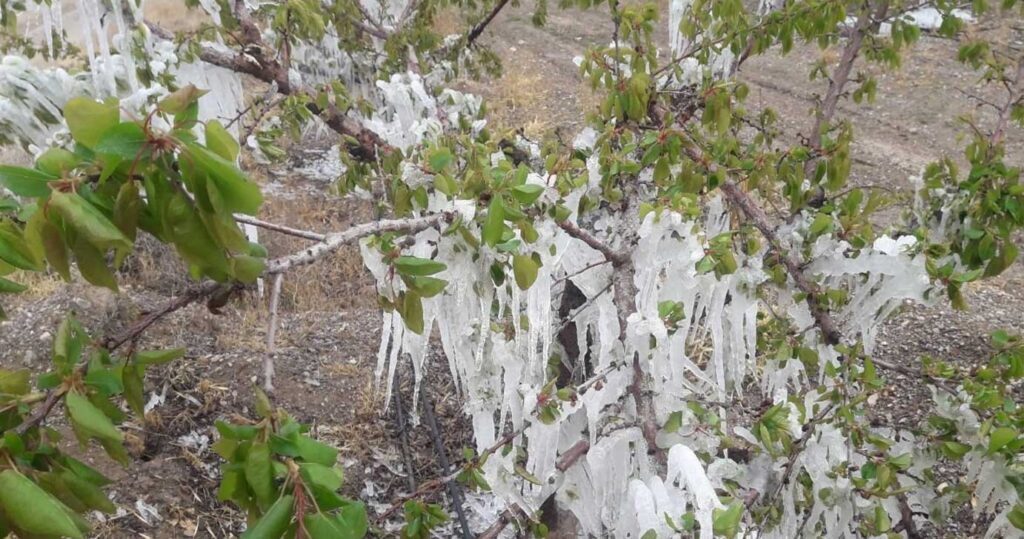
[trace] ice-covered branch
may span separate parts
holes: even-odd
[[[248,26],[243,25],[245,39],[249,40],[245,50],[237,52],[207,44],[201,47],[199,57],[204,62],[237,72],[250,75],[266,83],[276,84],[279,92],[286,95],[307,96],[309,100],[305,107],[334,131],[355,140],[357,144],[349,144],[347,149],[353,157],[366,161],[374,161],[377,156],[390,152],[392,148],[375,133],[361,124],[358,120],[339,110],[332,103],[322,108],[316,102],[316,93],[313,89],[301,84],[293,84],[288,71],[275,57],[271,48],[259,37],[258,29],[254,37]],[[168,40],[174,40],[173,34],[153,23],[146,23],[155,36]]]
[[[726,196],[764,236],[785,267],[797,288],[806,295],[806,301],[811,313],[827,344],[835,345],[840,343],[842,336],[830,313],[821,304],[821,293],[818,286],[807,278],[802,268],[802,263],[795,255],[784,248],[767,216],[759,205],[732,180],[723,183],[720,188]]]
[[[368,236],[388,232],[400,232],[412,234],[441,224],[451,219],[451,213],[438,213],[431,216],[390,220],[384,220],[356,225],[344,231],[327,235],[321,242],[295,253],[269,261],[265,273],[271,275],[282,273],[296,267],[312,263],[335,251],[346,245]]]

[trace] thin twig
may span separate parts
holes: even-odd
[[[213,282],[207,282],[199,287],[171,300],[159,308],[148,313],[123,331],[108,337],[99,343],[102,348],[112,352],[124,344],[135,339],[158,320],[190,304],[211,294],[220,288],[221,284]],[[43,403],[24,421],[14,431],[22,435],[32,428],[42,423],[48,416],[67,390],[58,388],[49,390]],[[88,367],[88,362],[83,362],[78,368],[83,370]]]
[[[320,242],[324,241],[327,237],[327,235],[305,230],[298,229],[278,224],[260,220],[252,217],[240,214],[236,214],[234,218],[237,222],[250,225],[284,234]]]

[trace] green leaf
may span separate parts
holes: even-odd
[[[142,203],[136,182],[131,181],[127,181],[120,188],[115,202],[113,214],[113,223],[130,241],[134,242],[136,238],[139,217],[142,207]]]
[[[433,260],[409,256],[401,256],[394,260],[395,269],[401,274],[413,276],[425,276],[432,275],[445,270],[447,266],[443,263]]]
[[[81,429],[88,434],[102,440],[120,443],[123,439],[123,434],[118,430],[104,413],[85,397],[75,392],[69,392],[64,399],[71,420]]]
[[[338,450],[328,445],[301,434],[297,439],[296,443],[300,457],[307,462],[319,464],[325,466],[333,466],[337,459]]]
[[[46,259],[52,268],[66,281],[71,281],[70,269],[70,265],[67,247],[58,228],[48,220],[43,220],[40,225],[39,232]]]
[[[161,100],[158,104],[158,108],[163,112],[173,115],[181,114],[191,107],[192,105],[197,104],[200,97],[208,93],[208,90],[203,90],[197,89],[193,84],[189,84],[173,92]]]
[[[544,187],[536,184],[524,184],[513,187],[511,191],[514,198],[522,204],[527,205],[532,204],[544,191]]]
[[[81,162],[79,157],[63,148],[54,147],[47,150],[36,159],[35,164],[36,169],[56,177],[61,177],[74,168]]]
[[[504,229],[504,206],[500,196],[494,196],[491,201],[485,223],[482,232],[482,239],[487,245],[492,247],[499,243],[502,237]]]
[[[116,507],[109,499],[100,488],[92,483],[81,478],[70,472],[66,471],[60,474],[61,478],[73,494],[90,509],[99,511],[110,514],[116,512]]]
[[[88,97],[79,97],[69,100],[65,105],[63,114],[72,136],[78,143],[91,149],[99,142],[102,135],[119,123],[120,114],[117,102],[112,100],[104,103],[100,103]]]
[[[37,254],[29,245],[22,230],[10,221],[0,221],[0,262],[5,262],[16,268],[37,271],[42,270],[42,261],[35,258]]]
[[[676,411],[671,413],[663,428],[666,432],[671,433],[678,432],[682,425],[682,411]]]
[[[126,365],[122,371],[122,381],[124,398],[131,409],[140,418],[144,416],[144,396],[143,373],[142,367],[134,365]]]
[[[185,352],[185,348],[175,348],[171,349],[155,350],[150,351],[138,352],[135,356],[135,364],[140,365],[157,365],[167,363],[183,356]]]
[[[517,286],[522,290],[526,290],[535,282],[538,274],[539,265],[535,259],[529,255],[513,255],[513,270]]]
[[[116,278],[107,266],[103,253],[97,249],[91,244],[80,238],[75,243],[72,249],[80,272],[87,281],[93,285],[105,287],[117,293],[118,289]]]
[[[273,481],[273,469],[269,446],[264,443],[254,443],[250,448],[245,462],[244,471],[245,478],[261,506],[266,507],[272,503],[275,493]]]
[[[304,462],[299,464],[299,469],[304,481],[315,483],[330,491],[338,490],[342,486],[343,476],[339,469],[330,466],[324,465],[313,462]]]
[[[994,429],[991,433],[988,448],[989,453],[993,453],[1001,449],[1017,438],[1018,432],[1014,429],[1010,427],[1001,427]]]
[[[51,192],[48,182],[59,179],[59,177],[37,170],[13,166],[0,166],[0,186],[7,188],[10,192],[18,196],[35,198],[47,196]]]
[[[424,330],[424,323],[422,303],[421,297],[415,292],[410,290],[403,293],[401,297],[401,306],[400,313],[407,328],[417,334],[422,334]]]
[[[1007,515],[1009,522],[1018,529],[1024,530],[1024,505],[1017,503]]]
[[[32,534],[78,538],[84,537],[64,505],[25,476],[15,470],[7,469],[0,473],[0,505],[6,518],[19,529]]]
[[[278,539],[284,535],[294,516],[293,511],[294,497],[290,495],[285,495],[280,497],[258,521],[241,535],[241,539]]]
[[[186,166],[196,169],[192,172],[199,172],[204,174],[211,180],[221,196],[227,210],[233,213],[243,213],[249,215],[256,215],[262,203],[263,199],[259,186],[249,181],[235,165],[210,150],[196,144],[188,143],[182,159]]]
[[[7,279],[0,276],[0,293],[19,293],[27,290],[27,286],[21,284]]]
[[[8,395],[13,395],[18,396],[26,394],[30,391],[30,378],[31,374],[28,369],[10,370],[0,369],[0,393]]]
[[[96,362],[91,364],[88,372],[84,379],[86,384],[97,389],[101,394],[109,396],[121,393],[124,389],[122,382],[112,369],[107,368]]]
[[[731,539],[737,534],[743,511],[743,504],[738,502],[734,502],[725,509],[715,509],[713,519],[713,531],[716,536],[724,536]]]
[[[423,277],[402,275],[403,280],[409,288],[413,290],[424,298],[428,298],[433,297],[442,292],[448,284],[446,280],[430,277]]]
[[[528,482],[535,485],[539,486],[543,484],[536,476],[528,472],[522,464],[518,463],[514,465],[514,472]]]
[[[454,159],[449,149],[443,147],[435,150],[431,151],[428,157],[429,165],[431,172],[437,173],[443,171]]]
[[[972,449],[968,445],[953,441],[944,441],[940,447],[944,455],[950,458],[959,459],[968,453]]]
[[[54,192],[50,198],[50,207],[58,211],[68,224],[73,228],[90,243],[101,249],[115,247],[130,248],[132,243],[102,212],[76,193]]]
[[[239,144],[222,125],[219,121],[215,120],[206,121],[205,132],[205,138],[206,146],[215,153],[227,161],[232,162],[236,161],[239,151]]]
[[[98,154],[114,156],[126,161],[134,161],[143,151],[148,138],[140,125],[133,122],[123,122],[107,130],[100,138],[93,149]]]

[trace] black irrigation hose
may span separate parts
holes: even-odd
[[[450,466],[434,413],[434,407],[428,392],[428,387],[424,384],[422,388],[422,405],[424,414],[441,468],[442,476],[448,476],[450,472]],[[447,488],[461,526],[463,539],[472,539],[473,535],[470,530],[463,506],[463,495],[461,485],[456,481],[448,481]]]

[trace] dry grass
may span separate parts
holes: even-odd
[[[173,32],[188,32],[197,30],[202,24],[211,22],[209,17],[201,8],[185,9],[181,0],[150,0],[144,4],[144,15],[146,20],[152,21]]]

